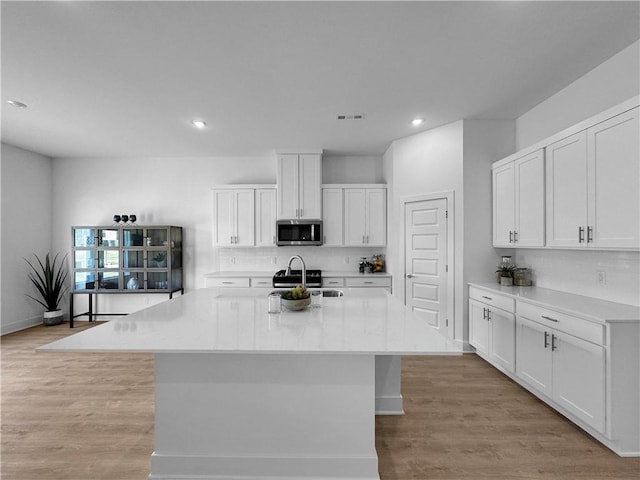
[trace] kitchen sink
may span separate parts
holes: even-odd
[[[330,289],[321,289],[322,295],[324,297],[339,297],[344,296],[344,294],[342,290]],[[290,291],[291,290],[280,289],[282,290],[274,290],[269,293],[271,294],[282,294],[282,293]],[[311,289],[309,290],[313,290],[315,289]]]

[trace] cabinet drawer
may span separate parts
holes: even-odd
[[[325,287],[344,287],[345,281],[346,280],[342,277],[323,277],[322,280],[322,286]]]
[[[251,287],[265,288],[272,287],[273,283],[273,282],[272,278],[266,277],[251,277],[250,281]]]
[[[604,326],[581,318],[562,313],[542,307],[519,301],[517,304],[517,313],[518,315],[546,326],[555,329],[596,344],[604,345]]]
[[[499,308],[512,313],[515,311],[515,303],[514,299],[500,294],[470,286],[469,289],[469,298],[473,299],[494,307]]]
[[[250,287],[250,280],[248,277],[244,278],[240,277],[219,277],[215,278],[207,278],[207,287]]]
[[[391,278],[387,277],[363,277],[349,278],[345,278],[347,287],[376,287],[391,288]]]

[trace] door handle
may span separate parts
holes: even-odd
[[[556,342],[557,336],[554,335],[556,334],[552,334],[551,337],[551,350],[554,351],[558,348],[557,347]]]
[[[514,243],[517,243],[518,241],[518,232],[516,231],[513,232]]]
[[[593,228],[592,226],[588,226],[587,229],[587,243],[593,242]]]
[[[509,231],[509,243],[513,243],[513,231]]]
[[[578,229],[578,239],[579,243],[583,243],[584,241],[584,227],[580,226]]]
[[[545,349],[548,348],[549,344],[548,340],[549,334],[546,330],[544,333],[544,347]]]

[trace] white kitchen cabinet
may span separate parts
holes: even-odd
[[[477,353],[499,369],[509,372],[515,372],[515,325],[514,304],[513,300],[501,295],[485,292],[471,287],[469,294],[469,343],[476,348]]]
[[[492,169],[493,183],[493,246],[498,247],[535,247],[544,246],[544,211],[545,207],[544,184],[544,149],[539,149],[534,152],[498,165]]]
[[[322,212],[323,228],[323,233],[324,237],[323,242],[324,246],[343,246],[343,225],[344,213],[343,188],[322,188],[323,200]]]
[[[222,189],[213,191],[213,246],[219,247],[226,246],[254,246],[254,189],[246,189]]]
[[[546,148],[547,222],[547,245],[554,247],[581,247],[635,249],[640,248],[640,200],[639,161],[640,157],[638,107],[632,109],[551,144]]]
[[[349,246],[386,246],[386,188],[345,188],[344,193],[344,245]]]
[[[602,327],[588,322],[573,318],[563,314],[533,306],[528,305],[518,309],[516,324],[516,375],[536,391],[551,399],[560,407],[600,432],[605,432],[605,352],[603,346],[560,330],[564,328],[575,333],[584,332],[592,341],[594,330],[596,336],[603,336],[597,333]]]
[[[276,214],[277,216],[276,203],[277,193],[276,188],[260,188],[255,190],[255,246],[276,246]]]
[[[307,154],[296,154],[288,153],[278,155],[277,166],[277,182],[278,186],[277,213],[278,219],[322,219],[322,199],[321,188],[322,177],[321,168],[321,154],[317,153]]]

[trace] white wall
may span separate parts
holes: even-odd
[[[524,114],[516,121],[518,148],[525,147],[620,103],[640,93],[640,42],[635,42],[559,92]],[[640,252],[621,252],[517,249],[514,259],[518,265],[532,268],[536,285],[617,302],[640,305]],[[597,271],[605,271],[607,280],[606,285],[597,284]]]
[[[28,267],[22,258],[33,260],[32,254],[37,254],[41,259],[48,252],[57,250],[51,248],[52,218],[52,170],[51,159],[7,144],[2,143],[0,164],[1,190],[1,217],[2,221],[1,240],[1,280],[2,294],[0,325],[0,333],[4,334],[41,323],[44,308],[24,295],[28,293],[36,295],[36,291],[28,279]]]
[[[384,183],[384,176],[382,170],[382,157],[376,156],[335,156],[325,155],[322,160],[323,170],[323,183],[343,184],[346,183]]]
[[[519,117],[516,121],[517,132],[516,136],[517,150],[526,147],[622,102],[640,93],[640,41],[637,41],[609,59],[568,86]]]

